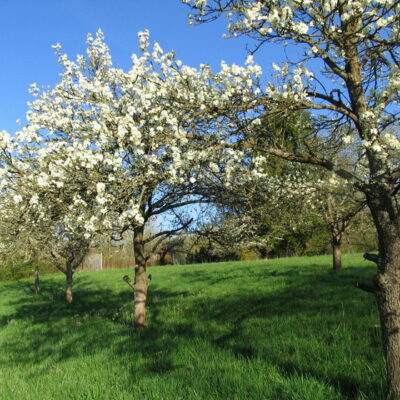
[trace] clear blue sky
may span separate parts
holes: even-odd
[[[174,49],[179,57],[184,63],[195,67],[202,63],[209,63],[216,69],[221,61],[243,63],[246,56],[246,41],[242,39],[223,40],[222,35],[225,31],[224,19],[212,23],[194,27],[187,24],[188,7],[177,0],[0,0],[0,130],[15,131],[18,127],[15,121],[19,118],[23,119],[27,109],[27,102],[33,99],[28,92],[29,85],[34,82],[40,87],[54,84],[58,79],[59,68],[51,44],[61,43],[64,51],[72,58],[85,51],[85,40],[88,32],[95,33],[100,27],[105,34],[107,43],[110,47],[114,63],[126,69],[130,66],[130,55],[138,50],[137,32],[144,29],[150,30],[152,40],[158,41],[164,50]],[[273,52],[267,51],[257,54],[256,59],[264,68],[282,59],[282,50],[275,47]]]

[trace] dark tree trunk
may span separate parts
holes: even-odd
[[[67,302],[67,303],[71,304],[73,301],[73,273],[74,273],[71,265],[69,264],[67,264],[66,269],[65,276],[66,274],[66,282],[65,299]]]
[[[37,266],[35,267],[34,276],[34,280],[35,278],[34,285],[34,290],[35,294],[39,294],[40,292],[40,280],[39,267]]]
[[[382,336],[386,362],[388,385],[391,392],[396,399],[400,399],[400,281],[398,271],[396,274],[388,273],[382,274],[378,274],[375,279],[375,283],[377,288],[376,296],[380,319],[382,332]],[[400,260],[398,257],[397,265],[400,265]]]
[[[333,234],[332,241],[332,246],[333,266],[333,270],[336,274],[340,272],[342,267],[341,252],[341,246],[342,234]]]
[[[258,248],[259,253],[261,258],[266,260],[267,259],[269,258],[269,254],[268,250],[264,247],[259,247],[261,248]]]
[[[379,250],[379,254],[376,260],[378,270],[373,280],[373,286],[378,308],[380,319],[383,344],[387,370],[388,387],[391,395],[398,399],[400,398],[400,220],[396,209],[392,202],[391,194],[386,192],[381,189],[381,193],[374,193],[369,195],[368,202],[378,234]]]
[[[135,273],[134,296],[135,301],[134,304],[134,323],[137,328],[142,328],[146,327],[146,315],[147,311],[146,306],[148,284],[148,280],[146,274],[146,262],[144,254],[144,245],[143,240],[144,226],[134,228],[134,238],[133,242],[135,259]]]

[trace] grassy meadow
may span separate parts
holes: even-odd
[[[34,296],[31,280],[0,283],[0,400],[51,400],[206,399],[337,400],[342,399],[385,400],[385,372],[377,314],[373,296],[353,287],[355,280],[367,281],[374,271],[374,266],[359,255],[344,255],[344,271],[337,277],[330,272],[330,257],[324,256],[181,266],[152,267],[149,271],[153,278],[149,291],[149,327],[144,332],[135,332],[131,326],[132,290],[121,280],[126,270],[94,272],[80,272],[75,275],[75,303],[69,307],[63,300],[64,276],[59,274],[42,277],[42,295]]]

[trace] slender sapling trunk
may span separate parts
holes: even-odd
[[[74,272],[70,263],[67,263],[66,268],[65,274],[66,276],[66,282],[65,299],[70,305],[73,301],[73,274]]]
[[[39,268],[36,264],[34,272],[34,290],[35,294],[39,294],[40,292],[40,279]]]

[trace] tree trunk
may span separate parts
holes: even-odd
[[[66,283],[65,298],[67,302],[67,303],[71,304],[73,301],[73,288],[72,290],[73,284],[73,271],[71,265],[67,265],[65,275],[66,273]]]
[[[144,226],[134,228],[134,239],[133,243],[134,247],[135,262],[134,307],[134,323],[136,327],[140,329],[146,327],[146,312],[147,314],[146,306],[148,282],[146,274],[146,262],[144,254],[144,249],[143,238]]]
[[[268,250],[264,247],[259,247],[258,249],[261,259],[266,260],[269,258],[269,254]]]
[[[341,243],[342,235],[340,234],[333,234],[332,241],[332,246],[333,266],[333,271],[336,273],[340,272],[342,267],[341,254]]]
[[[40,283],[39,270],[38,266],[35,267],[34,276],[35,281],[34,284],[34,290],[35,294],[39,294],[40,292]]]
[[[376,260],[377,266],[377,273],[374,277],[374,291],[377,303],[380,318],[382,338],[386,363],[388,386],[390,394],[396,399],[400,399],[400,219],[395,206],[393,206],[391,195],[382,191],[376,192],[369,196],[368,202],[378,234],[379,250],[379,254]]]
[[[400,399],[400,285],[399,272],[395,274],[390,273],[382,274],[377,274],[375,278],[375,284],[377,289],[376,296],[380,319],[387,371],[388,386],[391,393],[396,399]],[[400,253],[397,257],[397,265],[400,265]]]

